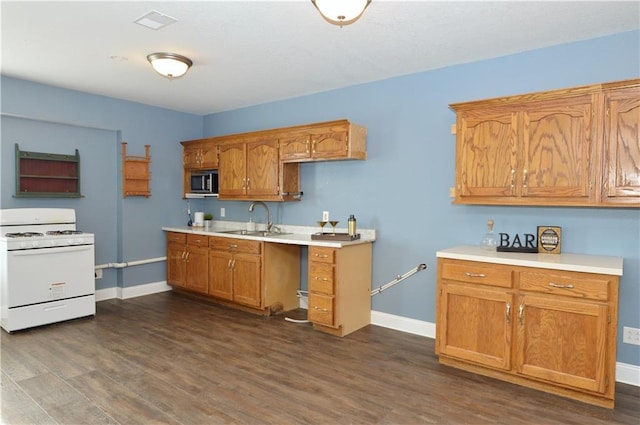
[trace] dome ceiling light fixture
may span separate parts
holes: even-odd
[[[147,55],[147,58],[156,72],[169,79],[178,78],[184,75],[193,64],[193,62],[188,58],[179,54],[164,52],[158,52]]]
[[[313,4],[327,22],[341,27],[356,22],[362,15],[371,2],[373,0],[310,0]]]

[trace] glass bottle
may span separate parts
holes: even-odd
[[[498,245],[498,241],[495,235],[493,230],[494,222],[493,220],[487,220],[487,232],[482,239],[481,244],[482,247],[487,250],[495,250]]]

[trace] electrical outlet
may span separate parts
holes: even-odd
[[[220,210],[220,216],[221,218],[225,217],[226,211],[224,207],[221,207]]]
[[[98,279],[102,279],[103,275],[103,270],[101,269],[95,269],[95,271],[94,276],[96,280]]]
[[[329,219],[329,212],[327,211],[323,211],[322,215],[322,219],[323,221],[327,221],[328,223]]]
[[[640,329],[628,327],[623,327],[623,343],[626,343],[636,345],[640,345]]]

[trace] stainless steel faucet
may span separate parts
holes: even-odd
[[[261,205],[265,208],[266,212],[266,231],[269,232],[271,231],[273,225],[270,212],[268,207],[264,202],[260,201],[255,201],[250,204],[249,208],[249,212],[253,212],[255,205]]]

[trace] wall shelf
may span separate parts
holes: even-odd
[[[150,160],[150,145],[145,145],[145,156],[126,156],[126,142],[122,142],[123,179],[123,198],[130,196],[143,196],[148,197],[151,195],[150,190],[150,172],[149,168]]]
[[[16,175],[16,184],[15,197],[29,197],[33,198],[40,197],[65,197],[69,198],[82,197],[80,190],[80,158],[77,148],[74,155],[70,155],[23,151],[19,150],[19,145],[15,143]]]

